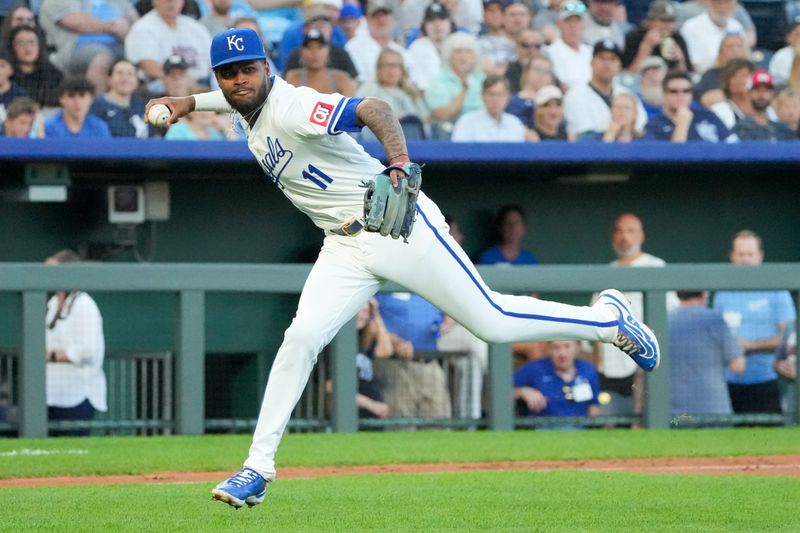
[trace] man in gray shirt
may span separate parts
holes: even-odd
[[[746,366],[744,356],[720,312],[707,308],[707,294],[703,292],[678,291],[680,306],[669,313],[670,394],[672,415],[729,415],[733,413],[725,376],[725,369],[741,374]]]

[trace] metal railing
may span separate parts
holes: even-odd
[[[114,351],[106,354],[103,366],[106,377],[108,393],[107,397],[108,411],[96,413],[92,421],[48,421],[48,430],[69,430],[89,428],[96,434],[136,435],[169,434],[173,432],[174,419],[173,410],[173,357],[171,352],[132,352]],[[19,422],[18,388],[16,384],[20,382],[18,355],[14,350],[0,350],[0,431],[7,434],[15,433]]]
[[[59,290],[168,292],[178,295],[178,309],[174,325],[174,432],[181,434],[201,434],[206,427],[204,408],[205,294],[209,292],[299,294],[311,265],[91,264],[65,265],[55,268],[39,264],[7,263],[0,265],[0,292],[21,293],[19,311],[21,328],[16,392],[19,408],[19,435],[29,437],[41,437],[47,434],[45,391],[44,328],[47,291]],[[606,266],[547,266],[507,268],[482,266],[479,270],[490,287],[502,292],[589,293],[608,287],[644,292],[647,321],[656,332],[667,332],[666,294],[672,290],[791,290],[800,290],[800,264],[771,264],[758,267],[740,267],[724,264],[699,264],[695,265],[672,265],[662,268],[610,268]],[[329,345],[330,377],[334,383],[331,410],[331,426],[336,431],[355,431],[359,424],[354,397],[357,389],[355,368],[356,338],[355,326],[351,320]],[[486,428],[502,430],[512,430],[515,424],[510,377],[512,369],[510,345],[491,345],[487,381],[488,399]],[[643,422],[646,427],[669,427],[673,424],[669,404],[669,347],[665,334],[659,338],[664,355],[661,369],[647,376],[647,396]],[[402,290],[398,285],[386,284],[384,290]],[[321,425],[313,420],[306,423],[309,428]],[[798,409],[795,405],[793,422],[797,423]],[[800,402],[800,394],[795,394],[795,403]]]
[[[106,355],[104,368],[108,385],[108,411],[104,413],[97,413],[91,427],[101,429],[105,429],[116,434],[129,434],[144,435],[172,433],[174,421],[173,408],[173,356],[171,352],[112,352]],[[54,427],[52,421],[48,427]]]

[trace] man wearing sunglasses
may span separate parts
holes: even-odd
[[[530,29],[526,29],[521,32],[516,41],[516,60],[509,63],[506,72],[506,77],[509,81],[512,93],[515,94],[521,89],[521,76],[524,64],[528,62],[533,56],[541,55],[543,49],[544,41],[543,37],[539,31]]]
[[[697,141],[718,142],[734,142],[739,141],[713,112],[709,111],[693,102],[693,85],[687,73],[679,71],[671,71],[665,77],[662,85],[664,102],[661,113],[649,121],[645,128],[645,138],[653,140],[663,140],[675,142]]]

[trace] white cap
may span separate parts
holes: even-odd
[[[534,99],[536,105],[539,106],[544,105],[553,100],[563,100],[563,92],[557,87],[553,85],[546,85],[539,89]]]
[[[309,3],[312,5],[327,5],[341,9],[343,5],[343,0],[313,0]]]

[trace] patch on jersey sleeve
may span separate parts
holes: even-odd
[[[325,127],[328,126],[330,120],[334,110],[334,106],[323,102],[317,102],[309,118],[309,121],[314,124]]]

